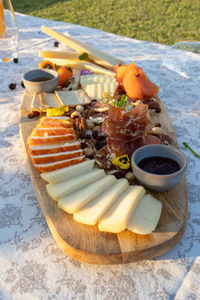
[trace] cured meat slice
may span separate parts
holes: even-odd
[[[128,154],[129,157],[131,157],[132,153],[137,149],[145,145],[145,137],[143,136],[139,136],[130,142],[126,140],[121,140],[121,141],[109,138],[108,139],[108,147],[111,152],[117,156]]]
[[[136,106],[131,110],[126,111],[123,107],[111,107],[108,113],[108,117],[104,120],[102,128],[108,135],[108,147],[111,153],[117,156],[128,154],[130,157],[134,151],[145,144],[145,134],[148,123],[148,115],[147,117],[148,105],[141,104]]]
[[[128,126],[134,122],[134,123],[137,122],[137,124],[142,124],[146,121],[147,117],[148,106],[144,104],[140,104],[140,105],[135,106],[132,110],[128,111],[121,107],[111,107],[109,111],[108,112],[108,118],[112,120],[113,125],[120,127],[126,128],[130,128]]]
[[[146,128],[147,122],[144,122],[144,124],[140,124],[134,123],[132,124],[132,128],[128,128],[128,129],[113,125],[112,120],[106,118],[103,124],[102,129],[111,137],[117,139],[134,139],[139,133],[143,134],[143,133]]]

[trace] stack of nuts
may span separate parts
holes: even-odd
[[[102,130],[101,126],[96,126],[94,121],[90,119],[90,114],[91,116],[92,112],[88,114],[83,114],[84,110],[85,110],[83,106],[79,105],[71,112],[70,117],[72,119],[73,127],[75,128],[77,136],[81,141],[80,140],[81,144],[83,150],[84,148],[85,156],[88,158],[93,158],[97,151],[104,147],[107,143],[106,138],[107,137],[106,133]]]

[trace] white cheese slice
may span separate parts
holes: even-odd
[[[80,90],[66,91],[55,91],[56,95],[64,106],[66,105],[73,106],[80,105],[78,104],[84,105],[89,104],[91,101],[82,89],[78,89]]]
[[[34,94],[32,98],[31,107],[32,109],[36,109],[37,111],[37,109],[42,110],[44,110],[44,107],[41,105],[39,97],[39,94]]]
[[[162,209],[162,203],[149,194],[147,194],[141,199],[136,208],[131,216],[127,226],[127,228],[135,233],[140,234],[148,234],[152,233],[155,229],[159,221],[161,215]]]
[[[44,50],[39,51],[39,57],[50,58],[66,59],[70,59],[80,61],[79,56],[83,53],[71,51],[63,51],[59,49],[58,51]]]
[[[81,52],[87,52],[89,56],[89,58],[95,61],[96,63],[104,66],[111,69],[116,65],[120,64],[124,64],[125,63],[121,60],[101,51],[96,49],[73,38],[51,29],[45,26],[42,26],[41,28],[43,32],[47,34],[65,44],[75,50]]]
[[[39,94],[40,102],[42,103],[43,107],[50,108],[56,107],[60,107],[61,106],[55,94],[56,93],[49,93],[43,92]]]
[[[100,220],[98,224],[98,227],[100,231],[118,233],[126,229],[130,216],[145,193],[145,189],[141,186],[130,186],[114,203],[106,212]]]
[[[112,97],[113,97],[118,85],[117,82],[112,82],[108,83],[100,83],[94,84],[96,83],[90,84],[88,84],[83,87],[83,88],[85,92],[88,96],[91,99],[95,99],[99,101],[100,101],[105,97],[108,95]]]
[[[89,172],[93,169],[95,160],[88,160],[86,161],[85,161],[75,165],[61,169],[49,172],[42,173],[40,174],[43,179],[49,183],[56,183],[70,179],[76,176],[78,176]]]
[[[56,201],[60,198],[76,190],[78,190],[89,184],[90,184],[104,177],[106,175],[105,174],[104,170],[100,169],[93,169],[93,170],[87,173],[88,174],[83,174],[75,177],[68,180],[64,180],[64,181],[58,183],[52,184],[51,183],[46,185],[47,191],[50,197]]]
[[[118,179],[116,183],[107,189],[101,194],[96,198],[74,214],[73,216],[76,221],[83,224],[91,225],[95,225],[105,212],[114,202],[128,187],[129,185],[127,180],[125,179]]]
[[[99,74],[91,74],[89,75],[82,75],[80,78],[80,82],[82,86],[83,87],[84,87],[89,84],[94,83],[111,83],[116,82],[116,79],[113,77],[105,75]]]
[[[71,214],[74,213],[80,209],[89,202],[91,201],[100,194],[106,189],[110,186],[114,184],[117,180],[114,176],[110,175],[108,175],[103,178],[76,191],[63,197],[58,200],[58,207],[65,211],[66,212]]]
[[[94,73],[107,75],[110,76],[115,77],[116,73],[104,68],[99,66],[100,65],[92,64],[94,63],[83,61],[85,62],[79,62],[67,59],[58,59],[51,58],[47,59],[49,60],[53,63],[61,66],[64,65],[68,65],[66,66],[73,68],[71,69],[83,70],[81,69],[86,69],[94,72]]]
[[[80,70],[74,69],[73,70],[73,76],[74,80],[71,85],[72,89],[73,90],[77,90],[79,86],[80,80]]]
[[[32,110],[31,104],[33,96],[33,95],[26,90],[24,91],[26,92],[24,92],[22,100],[20,104],[20,110],[27,111],[28,111],[28,112]]]

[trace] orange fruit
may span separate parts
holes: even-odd
[[[123,81],[123,85],[127,95],[130,99],[135,99],[137,98],[143,100],[147,99],[158,93],[159,89],[154,83],[149,80],[149,79],[145,74],[145,73],[140,76],[140,75],[133,76],[131,73],[127,73],[124,77]],[[141,77],[143,76],[144,78]]]
[[[70,78],[72,78],[72,73],[71,69],[66,66],[63,66],[58,69],[59,77],[59,81],[58,86],[62,86],[64,82]]]
[[[138,67],[133,63],[132,63],[128,65],[122,65],[117,67],[116,70],[116,77],[118,82],[120,83],[122,82],[124,77],[127,73],[130,70],[136,68],[134,67]]]
[[[45,60],[43,62],[42,60],[39,64],[39,69],[43,69],[46,68],[50,69],[54,69],[54,65],[51,61]]]

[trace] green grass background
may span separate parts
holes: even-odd
[[[178,41],[185,40],[200,40],[200,0],[112,0],[32,0],[12,0],[15,11],[43,18],[77,24],[99,29],[125,36],[133,38],[161,43],[171,45]]]

